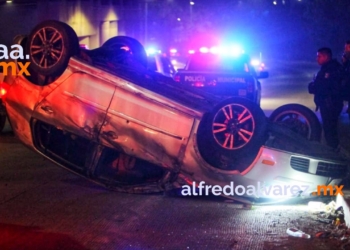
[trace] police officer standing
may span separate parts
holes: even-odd
[[[323,126],[324,135],[328,146],[332,147],[335,151],[340,151],[338,132],[337,128],[338,124],[338,119],[343,107],[343,102],[341,94],[342,66],[337,60],[332,58],[332,52],[330,48],[324,47],[317,50],[317,62],[321,67],[314,79],[314,82],[309,83],[308,88],[310,94],[314,94],[314,101],[316,105],[316,112],[319,108],[320,110]]]
[[[350,118],[350,40],[347,40],[344,47],[344,52],[342,57],[342,61],[343,65],[344,75],[342,83],[342,92],[343,100],[347,102],[348,105],[347,112],[349,116],[349,120]]]

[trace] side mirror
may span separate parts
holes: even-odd
[[[269,72],[267,71],[261,71],[257,74],[257,78],[259,79],[268,78],[269,76]]]

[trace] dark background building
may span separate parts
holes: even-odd
[[[332,48],[335,56],[339,57],[345,41],[350,39],[350,0],[344,0],[178,0],[16,0],[10,1],[0,0],[0,43],[8,45],[12,43],[12,38],[18,34],[28,34],[33,27],[40,21],[48,19],[54,19],[66,22],[73,27],[78,35],[81,44],[85,44],[90,48],[96,48],[109,38],[116,35],[127,35],[137,39],[146,46],[153,45],[163,48],[171,46],[176,46],[184,48],[196,42],[200,46],[205,46],[210,39],[217,41],[222,40],[239,40],[253,51],[261,51],[270,57],[277,57],[285,59],[314,59],[317,49],[326,46]]]
[[[1,1],[0,10],[1,17],[0,30],[0,43],[8,45],[12,43],[12,38],[18,34],[28,34],[33,27],[41,21],[51,19],[63,21],[73,27],[79,38],[80,43],[86,45],[90,48],[97,47],[109,38],[118,35],[126,35],[134,37],[139,40],[143,39],[142,29],[139,18],[140,13],[138,1],[115,0],[117,1],[105,0],[39,0],[35,1],[31,0],[15,0],[13,1]]]

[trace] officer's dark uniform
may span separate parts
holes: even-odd
[[[343,101],[340,88],[341,88],[342,72],[342,66],[337,60],[333,59],[323,65],[322,65],[313,82],[310,83],[308,87],[310,94],[314,94],[314,101],[316,105],[316,110],[320,109],[323,124],[323,128],[326,141],[328,146],[333,148],[337,148],[339,144],[339,140],[337,131],[338,119],[343,107]]]
[[[341,88],[343,100],[348,102],[348,107],[347,112],[350,119],[350,53],[347,53],[343,55],[344,59],[343,64],[343,73],[342,90]]]

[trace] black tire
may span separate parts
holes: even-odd
[[[320,141],[321,139],[322,128],[320,122],[314,112],[308,108],[302,105],[298,104],[287,104],[280,107],[273,111],[269,118],[269,120],[278,124],[285,126],[307,139],[311,141]]]
[[[256,103],[260,106],[261,106],[261,85],[260,81],[257,81],[257,96],[256,101],[257,99]]]
[[[137,40],[133,38],[126,36],[118,36],[108,39],[102,46],[103,48],[107,48],[115,50],[122,50],[128,54],[132,56],[132,58],[142,65],[142,66],[147,67],[147,55],[145,50],[141,43]]]
[[[267,120],[264,113],[258,105],[246,99],[237,97],[233,97],[220,103],[209,113],[205,115],[199,125],[197,137],[198,149],[204,160],[214,167],[226,170],[235,170],[244,171],[255,158],[261,146],[265,143],[268,135],[266,131],[267,124]]]
[[[66,23],[62,22],[61,23],[64,27],[65,25],[65,28],[68,34],[69,34],[70,44],[71,44],[70,48],[70,52],[71,56],[74,56],[79,54],[80,52],[80,48],[79,39],[76,33],[73,28]]]
[[[62,22],[54,20],[47,20],[49,21],[44,21],[37,25],[31,32],[28,38],[27,47],[27,51],[30,57],[30,69],[38,74],[45,76],[60,76],[66,68],[68,64],[70,57],[76,55],[79,51],[79,43],[77,35],[70,26]]]

